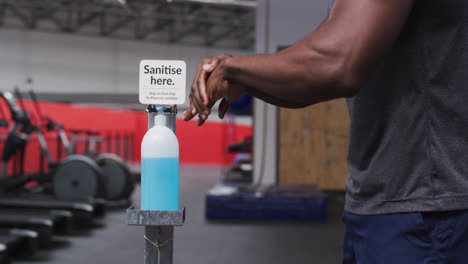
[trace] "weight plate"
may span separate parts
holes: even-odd
[[[133,182],[131,178],[130,172],[126,165],[117,155],[109,153],[105,153],[98,156],[96,160],[98,164],[102,170],[104,174],[106,191],[107,195],[107,199],[112,200],[116,200],[127,199],[133,190]]]
[[[85,156],[79,155],[70,155],[57,167],[53,177],[53,181],[54,191],[57,198],[62,200],[66,200],[89,201],[89,199],[97,197],[103,197],[105,191],[103,185],[104,183],[102,173],[100,169],[93,160]]]

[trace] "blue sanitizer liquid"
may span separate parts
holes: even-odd
[[[175,211],[179,210],[179,161],[178,157],[164,158],[148,158],[142,157],[141,164],[141,206],[142,210],[158,210]]]

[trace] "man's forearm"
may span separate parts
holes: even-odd
[[[247,87],[245,91],[247,93],[252,96],[260,99],[270,104],[286,108],[300,108],[308,106],[305,104],[301,104],[297,102],[293,102],[285,100],[284,98],[279,98],[271,96],[273,95],[263,93],[260,91],[255,89],[251,89]]]
[[[307,106],[308,104],[304,102],[303,103],[299,102],[296,100],[287,100],[287,98],[281,97],[275,97],[274,95],[263,92],[261,90],[249,87],[247,87],[246,92],[253,96],[257,98],[259,98],[266,102],[280,107],[291,108],[301,108]],[[328,20],[328,17],[325,17],[324,19],[319,25],[316,29],[316,31],[320,30],[323,26],[327,24]]]
[[[225,78],[230,82],[247,87],[247,92],[254,96],[273,104],[294,108],[297,107],[303,107],[315,103],[340,97],[347,96],[351,94],[343,89],[339,74],[340,67],[339,62],[334,61],[333,55],[307,48],[303,41],[296,44],[298,46],[270,55],[260,55],[245,57],[234,57],[227,60],[223,63]]]
[[[250,87],[244,86],[246,88],[246,92],[251,95],[257,98],[259,98],[268,103],[278,106],[288,108],[299,108],[307,106],[308,104],[304,102],[300,102],[294,98],[291,101],[290,98],[279,97],[275,97],[275,95],[273,94],[267,93],[259,89],[254,88]],[[328,17],[326,17],[320,24],[317,28],[316,31],[321,29],[328,21]]]

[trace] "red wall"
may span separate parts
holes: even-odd
[[[128,158],[132,161],[138,162],[140,158],[140,143],[147,129],[147,115],[142,112],[127,111],[67,104],[44,102],[40,102],[41,114],[51,118],[55,121],[64,124],[67,129],[76,128],[97,130],[105,137],[109,139],[101,143],[101,151],[106,153],[109,148],[111,152],[117,152],[116,140],[117,136],[122,139],[124,135],[129,138],[127,152],[120,154],[124,158]],[[203,127],[196,127],[196,121],[187,122],[177,119],[177,135],[180,145],[180,163],[225,165],[232,162],[233,155],[226,153],[227,145],[237,141],[241,141],[244,137],[252,134],[252,126],[244,125],[231,125],[226,122],[207,122]],[[26,171],[36,171],[39,166],[39,148],[36,137],[34,135],[27,147],[26,156]],[[46,137],[49,144],[49,148],[55,159],[57,152],[57,142],[55,133],[47,133]],[[25,106],[35,122],[37,114],[31,101],[25,101]],[[10,120],[10,113],[3,101],[1,106],[5,115],[5,119]],[[2,142],[6,136],[7,128],[0,128],[3,133]],[[78,146],[78,151],[86,149],[84,143]],[[122,153],[124,143],[121,139],[120,147]]]

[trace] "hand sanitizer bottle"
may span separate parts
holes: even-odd
[[[172,130],[165,126],[166,122],[166,118],[163,113],[155,115],[155,126],[148,130],[143,139],[141,145],[141,210],[148,210],[175,211],[179,210],[179,145],[176,137]]]

